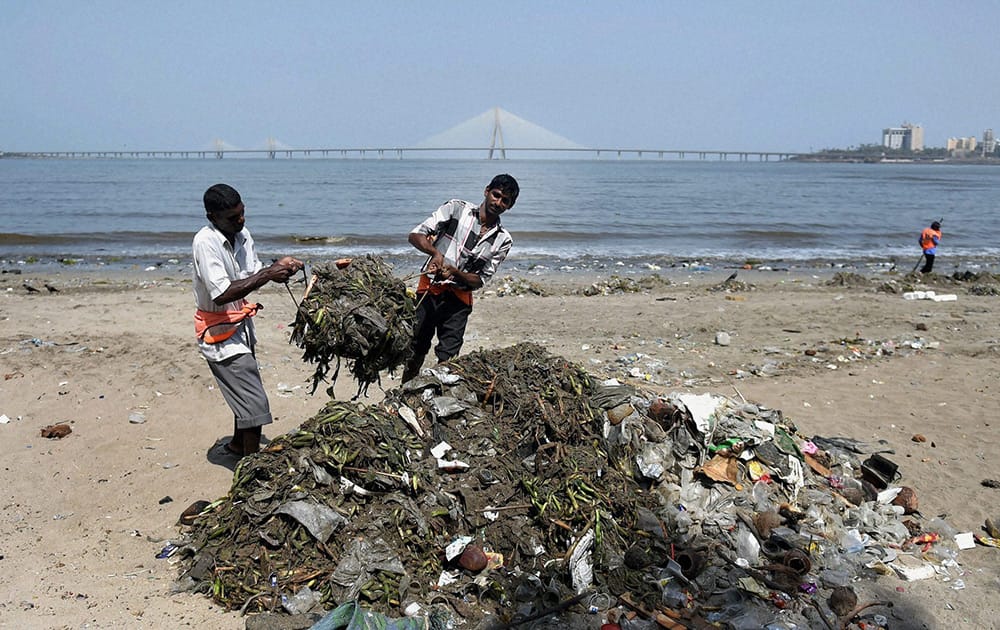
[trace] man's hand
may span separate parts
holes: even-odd
[[[444,255],[434,247],[434,239],[429,235],[413,232],[408,235],[408,242],[418,250],[431,257],[426,267],[425,272],[431,274],[437,273],[444,266],[445,262]]]
[[[232,281],[226,291],[213,299],[214,303],[220,306],[244,298],[252,292],[265,285],[270,281],[281,283],[286,283],[296,273],[304,268],[304,263],[290,256],[285,256],[249,277],[239,280]]]
[[[481,288],[483,284],[481,277],[477,274],[463,271],[451,264],[444,264],[437,272],[434,280],[439,281],[452,280],[463,284],[468,288],[474,290]]]
[[[427,272],[432,273],[442,273],[446,267],[452,267],[447,264],[443,255],[438,251],[436,249],[427,266]]]
[[[271,264],[268,270],[269,277],[272,281],[282,283],[286,282],[299,271],[304,268],[304,263],[290,256],[285,256]]]

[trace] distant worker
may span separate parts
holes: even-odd
[[[260,305],[250,303],[245,297],[270,282],[286,282],[305,265],[291,256],[283,257],[267,267],[263,266],[255,251],[253,238],[245,227],[245,208],[238,191],[225,184],[215,184],[204,193],[203,201],[209,225],[202,227],[193,240],[193,290],[196,302],[195,327],[200,351],[207,361],[222,394],[234,414],[234,436],[224,445],[230,454],[239,457],[259,451],[262,427],[273,420],[255,356],[256,337],[252,319]]]
[[[444,204],[409,233],[408,242],[429,257],[423,267],[417,289],[418,304],[411,359],[407,362],[402,377],[403,383],[417,376],[436,333],[438,342],[434,349],[438,362],[443,362],[459,354],[473,303],[472,292],[484,286],[495,273],[508,254],[512,244],[511,236],[501,223],[500,216],[514,205],[519,193],[518,182],[507,173],[495,176],[485,189],[483,202],[478,205],[465,201],[454,199]]]
[[[941,223],[938,221],[933,221],[929,228],[925,228],[918,239],[923,252],[924,264],[921,269],[921,273],[926,274],[932,271],[935,259],[937,246],[939,245],[942,234],[941,229]]]

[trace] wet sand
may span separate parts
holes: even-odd
[[[0,628],[145,628],[178,627],[243,628],[244,620],[200,595],[170,593],[178,566],[155,555],[178,534],[177,517],[190,502],[224,496],[233,474],[208,453],[231,430],[231,416],[192,340],[190,279],[181,269],[94,274],[65,271],[0,275],[0,412],[10,420],[0,426]],[[602,376],[634,381],[653,391],[713,392],[781,409],[805,434],[885,441],[903,476],[899,483],[915,488],[925,521],[940,516],[957,531],[979,532],[986,517],[1000,518],[1000,490],[982,486],[982,479],[1000,479],[999,407],[1000,297],[968,295],[968,286],[932,277],[920,288],[958,295],[954,302],[911,301],[875,288],[890,275],[856,286],[829,286],[832,273],[740,271],[739,278],[754,290],[712,291],[729,272],[690,273],[673,269],[646,292],[589,296],[574,293],[608,276],[523,275],[551,295],[498,295],[501,278],[477,299],[463,352],[532,340]],[[891,575],[859,586],[867,596],[896,601],[894,628],[991,628],[1000,614],[1000,549],[979,546],[959,553],[962,574],[907,583]],[[308,395],[311,369],[287,340],[295,306],[284,287],[272,284],[258,294],[266,309],[258,316],[259,357],[276,421],[264,430],[270,437],[292,429],[319,409],[325,397]],[[39,430],[54,423],[68,423],[74,432],[62,439],[42,438]],[[357,386],[344,376],[336,385],[337,398],[351,398]],[[381,386],[395,388],[399,380],[386,374]],[[378,385],[370,388],[368,402],[382,398]],[[729,345],[716,344],[718,332],[729,334]],[[41,291],[28,293],[25,280]]]

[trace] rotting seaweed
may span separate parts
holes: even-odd
[[[297,430],[273,439],[262,452],[240,461],[228,497],[197,519],[191,533],[192,545],[198,552],[188,574],[214,599],[228,608],[258,611],[275,609],[279,593],[293,593],[305,585],[312,586],[325,605],[351,598],[332,579],[352,541],[365,536],[367,527],[386,527],[385,532],[372,532],[372,538],[380,537],[397,550],[406,519],[402,506],[410,507],[422,473],[408,463],[408,452],[423,448],[398,417],[376,407],[370,409],[348,402],[332,401]],[[385,609],[393,595],[384,586],[398,582],[400,575],[380,570],[357,582],[358,597],[370,603],[381,602]],[[300,515],[311,512],[325,518],[325,527],[319,527]],[[414,553],[422,549],[412,535],[407,540]],[[405,557],[407,567],[415,558]]]
[[[841,555],[844,527],[857,522],[863,496],[849,500],[846,474],[861,464],[829,440],[813,437],[814,445],[829,445],[807,457],[799,447],[801,437],[780,412],[716,395],[677,394],[665,399],[620,383],[599,383],[578,366],[532,343],[471,353],[424,371],[372,406],[334,400],[296,429],[240,461],[229,494],[196,516],[180,549],[183,571],[179,587],[203,592],[228,609],[271,612],[307,588],[324,609],[349,601],[393,617],[411,603],[448,609],[468,622],[493,616],[500,624],[591,592],[650,611],[666,609],[701,628],[749,610],[765,619],[778,608],[802,627],[819,627],[805,615],[816,607],[825,569],[842,570],[853,554]],[[911,534],[891,508],[868,500],[862,508],[887,520],[878,530],[864,530],[881,545],[902,545]],[[493,561],[486,568],[473,570],[447,558],[445,549],[468,540]],[[574,561],[583,558],[592,574],[579,584],[573,576]],[[725,611],[737,597],[740,610]],[[756,539],[760,553],[746,549]],[[453,450],[439,453],[443,441]]]
[[[403,598],[424,602],[444,572],[456,569],[441,554],[457,534],[466,532],[507,560],[503,564],[543,573],[546,580],[565,572],[565,553],[588,528],[597,532],[594,555],[601,568],[624,553],[641,509],[656,506],[656,496],[639,489],[627,467],[612,466],[599,434],[603,409],[590,398],[599,390],[589,375],[579,367],[530,343],[500,350],[471,353],[447,363],[447,371],[427,373],[407,384],[406,390],[391,390],[379,406],[334,400],[294,431],[276,438],[259,453],[240,461],[228,496],[194,520],[185,549],[192,588],[208,593],[225,608],[255,611],[273,610],[280,598],[308,585],[328,608],[353,597],[374,610],[396,613]],[[476,587],[482,598],[508,601],[521,578],[502,567],[491,572],[489,583]],[[293,504],[306,505],[335,524],[336,532],[323,539],[294,516]],[[457,472],[428,455],[431,447],[444,440],[456,448],[447,456],[468,461],[471,468]],[[381,562],[361,573],[345,569],[354,555],[376,556],[381,549]],[[443,588],[438,596],[460,603],[460,592]],[[461,414],[440,410],[447,398]],[[403,418],[412,413],[415,425]]]
[[[303,350],[303,360],[317,365],[313,375],[313,391],[328,377],[332,362],[335,366],[330,381],[335,382],[339,372],[341,359],[347,359],[349,371],[359,385],[359,394],[366,392],[371,383],[378,382],[380,372],[395,369],[404,363],[409,356],[415,317],[415,306],[402,280],[393,276],[391,267],[378,256],[369,254],[352,260],[350,264],[342,269],[334,262],[319,263],[313,266],[313,280],[298,309],[290,340]]]

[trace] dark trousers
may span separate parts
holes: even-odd
[[[932,271],[935,258],[935,254],[924,254],[925,262],[921,269],[921,273],[929,273]]]
[[[438,340],[434,350],[438,362],[443,362],[459,354],[464,341],[465,330],[472,307],[467,305],[449,291],[436,296],[429,293],[418,294],[419,305],[416,311],[416,321],[412,346],[413,356],[407,363],[403,376],[404,382],[416,376],[432,344],[435,333]]]

